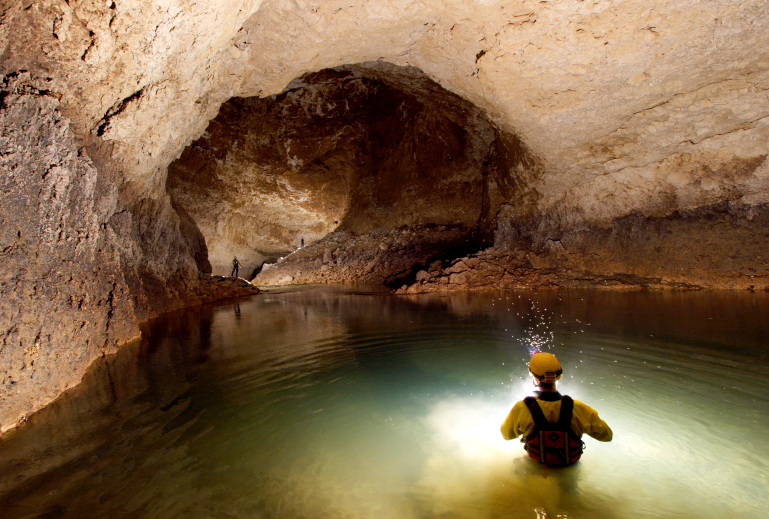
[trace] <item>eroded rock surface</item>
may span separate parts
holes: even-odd
[[[735,206],[720,204],[661,218],[645,217],[638,213],[614,221],[610,228],[589,228],[566,231],[536,248],[518,233],[506,243],[501,240],[492,248],[455,260],[446,268],[438,262],[417,273],[414,283],[403,285],[396,293],[403,294],[509,288],[586,288],[591,287],[625,289],[699,289],[703,288],[769,290],[769,257],[766,252],[769,239],[769,206]]]
[[[0,162],[2,169],[3,214],[0,229],[0,255],[2,262],[0,285],[0,323],[0,353],[2,360],[0,371],[0,425],[13,423],[79,380],[83,372],[95,357],[114,351],[120,343],[138,337],[139,331],[130,291],[120,267],[118,255],[109,239],[107,223],[117,204],[116,188],[99,175],[92,162],[80,152],[69,130],[69,121],[60,113],[58,100],[47,91],[45,83],[32,84],[26,74],[6,80],[0,110]]]
[[[168,309],[206,300],[200,277],[241,249],[255,261],[293,250],[305,234],[308,245],[333,228],[356,237],[352,242],[374,246],[378,235],[444,224],[472,231],[478,244],[495,244],[478,262],[518,265],[519,276],[561,274],[557,286],[586,273],[592,280],[629,279],[651,286],[766,287],[766,205],[769,201],[769,17],[764,0],[484,1],[448,0],[187,2],[86,0],[27,2],[11,0],[0,9],[0,108],[3,179],[2,206],[2,375],[0,429],[7,427],[79,379],[90,360],[137,336],[137,323]],[[274,153],[264,169],[242,173],[251,156],[204,133],[227,99],[281,96],[292,124],[309,115],[295,130],[308,148],[287,147],[292,130],[274,118],[265,135],[243,132],[238,143]],[[348,87],[359,84],[384,94],[382,107],[407,107],[411,116],[385,110],[387,135],[374,139],[376,124],[347,123],[344,128],[358,131],[354,146],[343,146],[313,125],[312,110],[373,119],[371,106],[325,109],[327,100],[355,99]],[[311,87],[306,74],[358,65],[358,80]],[[185,153],[171,197],[166,189],[167,167],[194,141],[211,144]],[[432,285],[453,262],[449,256],[417,273],[420,284]],[[191,183],[196,172],[216,163],[223,178]],[[340,279],[319,269],[312,276],[300,260],[304,280]],[[417,68],[451,95],[440,95],[412,72]],[[446,136],[444,147],[408,136]],[[462,167],[448,164],[459,147],[467,159]],[[468,187],[457,192],[435,181],[439,177]],[[276,203],[260,213],[251,211],[259,198]],[[440,114],[412,110],[418,104],[435,104]],[[472,267],[465,281],[448,285],[474,287]],[[365,271],[349,267],[350,281]],[[352,156],[364,158],[354,174]],[[432,150],[426,163],[419,156],[426,149]]]
[[[224,105],[202,138],[193,143],[169,169],[169,190],[175,202],[191,216],[204,235],[215,274],[229,273],[231,257],[237,256],[250,273],[266,260],[273,261],[306,244],[313,244],[335,229],[361,234],[410,226],[457,226],[489,238],[489,220],[497,213],[504,193],[510,195],[509,172],[514,164],[527,172],[536,165],[516,137],[502,133],[475,107],[431,81],[419,71],[380,63],[363,66],[342,67],[309,75],[295,81],[281,95],[264,98],[233,99]]]
[[[477,242],[474,233],[462,227],[432,226],[402,228],[359,235],[342,231],[332,233],[320,241],[310,246],[296,251],[274,264],[267,264],[253,282],[262,285],[276,285],[322,283],[348,283],[352,282],[398,286],[414,278],[418,269],[440,258],[460,256],[467,251],[477,249]]]
[[[62,114],[58,98],[49,90],[50,82],[33,79],[29,73],[7,76],[0,86],[0,166],[3,172],[0,253],[3,261],[0,271],[0,404],[0,431],[19,421],[76,383],[94,359],[114,352],[119,345],[139,338],[139,322],[164,311],[223,298],[255,293],[259,290],[245,282],[221,284],[205,273],[205,245],[196,226],[181,220],[166,198],[133,200],[128,206],[120,199],[114,172],[99,170],[72,133],[69,119]]]

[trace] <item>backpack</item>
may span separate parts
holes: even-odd
[[[532,458],[544,464],[553,465],[570,465],[579,460],[583,452],[585,445],[577,434],[571,429],[574,401],[565,394],[562,398],[559,418],[557,422],[549,422],[545,417],[536,399],[530,396],[525,398],[524,402],[530,411],[535,423],[535,429],[524,441],[524,447]]]

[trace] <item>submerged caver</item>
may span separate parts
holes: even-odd
[[[554,354],[539,352],[532,356],[529,367],[530,372],[537,382],[536,398],[531,396],[517,402],[501,426],[501,433],[507,441],[521,436],[529,456],[543,464],[564,466],[574,463],[580,459],[584,445],[581,438],[585,433],[598,440],[607,442],[612,440],[613,434],[610,428],[598,415],[597,411],[589,406],[566,395],[561,395],[556,388],[556,383],[562,376],[563,372],[559,361]]]

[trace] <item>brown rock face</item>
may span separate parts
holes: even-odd
[[[491,124],[477,108],[440,87],[417,70],[375,63],[364,66],[344,67],[311,74],[291,83],[284,93],[266,98],[234,99],[224,104],[202,138],[191,145],[169,168],[168,188],[176,205],[181,206],[198,225],[205,238],[215,273],[229,273],[232,256],[237,255],[249,271],[299,248],[301,244],[312,245],[334,229],[360,235],[416,226],[448,226],[458,230],[453,233],[430,233],[424,248],[435,254],[467,246],[468,239],[491,237],[489,222],[498,209],[502,191],[514,192],[509,174],[512,162],[526,172],[535,164],[515,136],[505,135]],[[405,246],[399,262],[391,262],[391,271],[370,270],[364,275],[338,273],[312,278],[312,265],[300,267],[304,275],[291,274],[292,279],[379,282],[409,268]],[[433,239],[440,235],[447,241],[441,249]],[[414,256],[413,263],[426,260],[423,252]],[[373,254],[381,242],[369,239]],[[366,239],[355,245],[360,250]]]
[[[342,231],[332,233],[317,243],[292,253],[275,264],[266,264],[254,281],[262,285],[276,285],[322,283],[349,283],[384,284],[396,287],[414,279],[418,270],[434,261],[441,262],[441,258],[452,258],[476,249],[478,245],[473,232],[461,227],[419,226],[375,232],[359,235]]]
[[[48,401],[79,380],[82,373],[95,357],[115,350],[117,345],[138,336],[139,332],[130,292],[119,263],[119,257],[109,241],[107,223],[117,202],[116,188],[99,176],[91,160],[80,152],[69,130],[69,121],[60,114],[58,101],[41,85],[30,84],[28,73],[5,80],[0,108],[0,165],[4,173],[2,179],[3,204],[0,246],[3,266],[0,281],[1,308],[0,351],[3,360],[0,369],[0,424],[14,423],[42,402]]]
[[[49,82],[33,79],[28,72],[6,76],[0,86],[0,164],[3,172],[0,250],[3,260],[0,272],[0,404],[0,431],[20,420],[78,382],[93,359],[115,351],[119,345],[139,338],[139,322],[173,308],[258,292],[255,287],[218,283],[208,275],[200,276],[198,270],[206,270],[205,243],[189,217],[179,217],[165,198],[121,199],[113,173],[99,169],[73,135],[69,119],[62,114],[58,98],[49,91]]]
[[[413,283],[403,285],[396,293],[404,294],[508,288],[603,288],[626,289],[700,289],[704,288],[769,290],[769,260],[767,256],[767,243],[769,239],[769,206],[745,207],[718,204],[661,218],[645,217],[638,213],[614,221],[611,227],[566,230],[545,240],[535,233],[524,235],[514,230],[505,236],[498,232],[495,247],[452,261],[447,268],[439,264],[418,272]]]
[[[402,293],[473,288],[563,286],[762,288],[768,286],[765,206],[746,203],[754,193],[767,157],[736,159],[718,166],[718,160],[675,160],[678,180],[655,186],[654,200],[641,200],[647,209],[607,220],[595,216],[604,209],[595,201],[575,209],[573,198],[565,198],[544,210],[540,193],[532,187],[541,182],[542,168],[517,137],[501,132],[472,105],[447,92],[415,70],[377,63],[324,71],[294,81],[282,95],[229,101],[202,137],[170,167],[169,187],[175,200],[200,225],[207,242],[221,248],[215,264],[220,274],[228,271],[232,253],[259,267],[264,260],[282,256],[277,265],[268,265],[255,280],[261,284],[354,282],[400,284],[417,282],[401,289]],[[431,263],[448,264],[458,255],[492,240],[495,248],[474,259],[474,267],[425,270]],[[483,260],[494,257],[494,265],[505,264],[504,257],[513,262],[500,271]],[[304,238],[307,248],[293,253]],[[335,227],[339,232],[322,237]]]

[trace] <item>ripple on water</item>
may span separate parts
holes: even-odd
[[[412,298],[317,289],[264,295],[238,304],[217,305],[171,315],[148,326],[144,341],[95,366],[82,385],[2,439],[0,448],[0,517],[39,517],[426,518],[515,518],[762,517],[769,504],[769,448],[764,438],[769,421],[769,363],[766,355],[768,298],[761,294],[613,294],[590,292],[517,292]],[[532,346],[557,353],[566,371],[561,390],[596,407],[615,431],[615,441],[606,444],[589,440],[583,461],[568,469],[546,469],[526,459],[519,443],[502,441],[498,428],[511,405],[531,389],[525,361]]]

